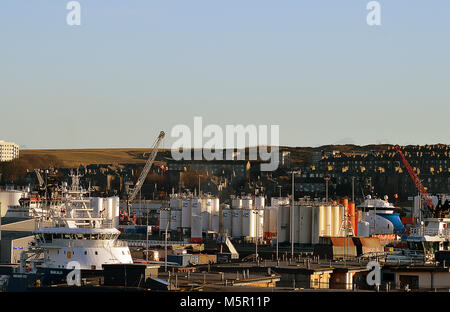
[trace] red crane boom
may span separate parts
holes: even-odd
[[[403,163],[408,171],[413,181],[418,189],[420,194],[423,198],[433,214],[434,214],[436,208],[431,198],[425,189],[416,173],[414,171],[407,160],[403,154],[399,145],[395,145],[394,148],[401,158]]]

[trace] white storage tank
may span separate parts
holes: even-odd
[[[232,215],[231,223],[232,229],[231,237],[241,237],[242,235],[242,210],[240,209],[232,209],[231,215]]]
[[[182,212],[181,223],[181,227],[186,228],[190,228],[191,226],[191,207],[189,198],[184,198],[182,199],[181,200],[181,208]]]
[[[211,214],[212,210],[212,199],[210,198],[205,198],[204,201],[205,207],[202,207],[202,211],[206,211]]]
[[[264,209],[265,205],[265,198],[262,196],[257,196],[255,199],[255,209]]]
[[[201,241],[202,237],[202,217],[200,216],[192,216],[191,238],[191,241],[196,242],[197,242]]]
[[[294,243],[299,243],[300,236],[301,236],[300,232],[301,228],[301,206],[294,206],[294,224],[291,224],[290,222],[290,226],[294,226]],[[292,236],[291,229],[289,231],[289,241],[291,241],[291,234]]]
[[[304,244],[311,244],[312,242],[312,222],[311,224],[312,216],[312,207],[310,206],[300,206],[299,229],[299,243]]]
[[[233,199],[232,200],[232,209],[242,209],[242,199],[238,197],[237,197]]]
[[[217,198],[212,198],[211,215],[210,229],[215,232],[219,232],[220,228],[220,200]]]
[[[256,213],[257,220],[256,220],[259,227],[258,227],[256,235],[259,237],[264,237],[264,227],[265,211],[262,209],[258,210],[257,211],[257,215]],[[258,221],[259,218],[259,223]]]
[[[232,233],[232,219],[231,210],[229,209],[223,209],[222,212],[221,217],[222,215],[222,220],[221,225],[222,223],[222,227],[219,231],[223,234],[227,234],[231,235]]]
[[[319,206],[312,206],[311,221],[311,243],[314,244],[318,244],[319,242]]]
[[[325,222],[326,220],[325,226],[326,236],[330,237],[332,234],[332,229],[333,225],[332,220],[332,206],[330,205],[328,206],[326,206],[325,212],[326,210],[326,215]]]
[[[212,198],[211,201],[211,213],[212,215],[215,214],[219,215],[220,207],[220,200],[217,198]]]
[[[172,195],[169,201],[169,207],[172,209],[181,209],[182,207],[182,199],[181,199],[176,195]]]
[[[208,211],[204,211],[201,213],[202,219],[202,231],[206,232],[210,230],[210,213]]]
[[[242,200],[242,208],[245,209],[252,209],[253,207],[253,200],[249,197],[244,197]]]
[[[340,223],[340,206],[332,206],[332,231],[331,236],[336,237],[340,236],[339,235]]]
[[[288,205],[282,205],[278,207],[278,224],[277,233],[279,243],[289,241],[290,217],[290,206]]]
[[[272,208],[268,207],[264,207],[263,229],[263,233],[269,233],[270,231],[270,215],[271,217],[270,210]]]
[[[325,206],[321,205],[319,207],[319,236],[326,236],[326,210]]]
[[[169,225],[169,230],[170,228],[170,209],[168,208],[160,208],[160,223],[159,227],[160,231],[165,231],[167,225]]]
[[[170,230],[177,230],[180,226],[181,228],[181,221],[182,211],[178,209],[170,209]]]
[[[278,207],[279,205],[279,199],[276,197],[272,197],[271,200],[271,207]]]
[[[215,214],[211,216],[211,228],[210,230],[218,233],[219,232],[220,224],[220,216],[217,214]]]
[[[191,216],[201,216],[202,206],[201,201],[197,198],[195,197],[190,200],[191,208]]]
[[[251,210],[246,209],[242,211],[242,231],[241,236],[248,237],[255,237],[254,233],[255,231],[255,220],[254,215]]]
[[[277,233],[277,229],[278,211],[279,207],[271,207],[269,211],[270,215],[269,220],[269,232],[272,233]]]

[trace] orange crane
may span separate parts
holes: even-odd
[[[403,154],[399,145],[395,145],[394,148],[401,158],[403,163],[408,171],[413,181],[418,189],[421,196],[422,196],[430,210],[433,216],[436,212],[436,207],[433,202],[430,196],[422,184],[419,178]]]

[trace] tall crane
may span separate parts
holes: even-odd
[[[403,154],[399,145],[395,145],[394,148],[401,158],[403,163],[408,171],[413,181],[418,189],[421,196],[422,196],[426,203],[432,214],[433,216],[436,212],[436,207],[433,202],[431,197],[427,192],[416,173],[414,171],[409,163]]]
[[[152,147],[152,151],[145,165],[143,170],[140,175],[134,187],[131,191],[129,195],[127,200],[128,216],[130,216],[130,203],[135,199],[141,188],[153,164],[155,159],[158,152],[158,149],[161,142],[165,136],[165,132],[161,131],[155,142]]]

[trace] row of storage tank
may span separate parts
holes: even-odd
[[[177,230],[178,228],[191,229],[191,241],[196,242],[201,241],[202,237],[202,232],[206,232],[210,231],[219,232],[220,207],[220,203],[219,199],[211,196],[195,197],[191,195],[172,194],[169,203],[169,208],[161,208],[160,213],[160,230]]]
[[[294,239],[294,243],[315,244],[319,242],[319,237],[344,237],[349,235],[366,237],[369,236],[369,223],[361,220],[361,211],[356,211],[354,203],[350,203],[346,199],[327,205],[321,202],[299,203],[293,207],[293,226],[291,223],[291,213],[292,207],[284,201],[280,204],[276,202],[272,202],[272,207],[265,208],[265,236],[268,237],[278,236],[279,242],[291,242],[291,234]],[[291,226],[295,227],[292,235]]]
[[[271,198],[271,206],[265,207],[264,197],[243,197],[233,198],[231,202],[231,208],[227,205],[220,205],[219,199],[210,196],[200,197],[172,195],[169,204],[169,208],[162,208],[160,212],[160,230],[177,230],[181,228],[190,229],[192,242],[201,241],[202,233],[210,231],[226,234],[234,238],[249,237],[253,238],[258,237],[270,238],[278,236],[278,242],[291,242],[291,226],[294,227],[294,243],[314,244],[319,242],[319,237],[343,237],[347,235],[353,235],[368,236],[369,227],[367,222],[361,221],[361,213],[355,210],[355,205],[345,200],[326,205],[320,202],[298,202],[294,207],[294,213],[293,224],[291,225],[291,207],[289,198]]]
[[[211,231],[221,233],[226,233],[233,237],[240,237],[245,236],[252,237],[263,236],[264,204],[264,197],[256,197],[254,202],[252,197],[238,197],[232,199],[232,209],[227,205],[221,207],[219,199],[215,197],[206,195],[207,196],[197,197],[191,195],[177,194],[173,194],[170,199],[168,208],[161,208],[160,213],[160,222],[159,226],[160,230],[167,230],[190,229],[192,243],[201,241],[202,233]],[[254,205],[262,209],[253,209]],[[260,225],[258,229],[257,224]]]

